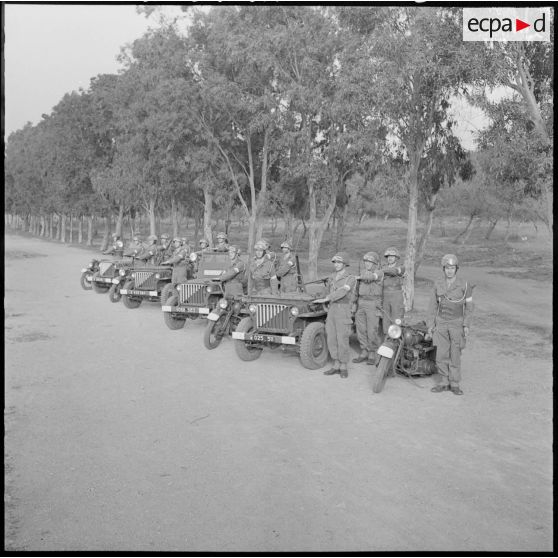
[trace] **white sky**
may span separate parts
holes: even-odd
[[[4,55],[5,61],[4,85],[5,89],[5,135],[23,127],[29,120],[33,125],[39,122],[43,113],[49,113],[65,94],[81,87],[87,90],[91,78],[101,73],[116,73],[119,67],[116,59],[121,47],[139,37],[155,23],[136,13],[136,5],[127,5],[13,4],[5,5],[4,31],[5,35]],[[461,103],[454,108],[460,122],[457,131],[465,148],[473,149],[472,133],[484,124],[485,120],[479,110]],[[177,13],[178,7],[167,7],[165,11],[172,15]]]

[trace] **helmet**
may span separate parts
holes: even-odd
[[[205,238],[201,238],[199,241],[200,246],[202,244],[204,244],[205,246],[209,246],[209,242]]]
[[[185,237],[181,237],[180,240],[183,245],[185,245],[189,244],[188,241],[189,240]]]
[[[174,237],[172,241],[173,243],[177,242],[179,243],[183,242],[180,240],[182,239],[178,237]]]
[[[454,266],[458,267],[459,264],[457,256],[453,254],[447,254],[442,257],[441,263],[442,267],[448,266]]]
[[[119,235],[115,233],[113,233],[112,236],[113,239],[116,240],[120,239],[120,235]]]
[[[345,266],[349,266],[350,265],[349,258],[348,254],[345,252],[339,252],[333,256],[331,261],[334,262],[340,262],[345,264]]]
[[[395,258],[400,258],[400,254],[398,250],[394,247],[389,247],[385,250],[384,255],[384,257],[393,256],[397,257]]]
[[[167,233],[163,233],[161,236],[161,240],[167,240],[169,239],[169,235]]]
[[[216,239],[222,239],[227,240],[228,238],[227,234],[224,232],[220,232],[216,234]]]
[[[255,249],[260,249],[265,251],[268,249],[269,245],[266,240],[260,240],[256,242],[254,246]]]
[[[367,252],[363,257],[363,260],[366,261],[373,262],[371,263],[379,264],[379,256],[376,252],[372,251],[369,251],[371,252]]]
[[[240,249],[237,245],[229,245],[229,253],[231,250],[235,251],[235,252],[237,255],[240,254],[241,250]]]
[[[133,240],[137,242],[139,242],[141,238],[141,235],[137,234],[136,233],[133,237]]]
[[[285,241],[281,243],[280,247],[283,248],[289,248],[287,249],[292,250],[292,246],[289,241]]]
[[[149,241],[157,241],[158,239],[156,235],[149,235],[147,239]]]

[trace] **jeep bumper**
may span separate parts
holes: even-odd
[[[256,342],[262,342],[279,344],[296,345],[296,337],[265,334],[248,333],[234,331],[232,334],[233,339]]]

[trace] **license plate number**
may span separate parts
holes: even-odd
[[[253,334],[252,336],[252,340],[254,341],[269,342],[274,342],[275,339],[274,336],[257,334]]]

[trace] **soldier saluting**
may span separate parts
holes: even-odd
[[[436,347],[436,362],[438,371],[442,378],[440,383],[430,391],[437,393],[448,390],[457,395],[464,394],[459,385],[461,378],[461,352],[465,345],[465,341],[468,334],[474,308],[472,294],[473,286],[461,277],[456,276],[459,266],[458,258],[452,254],[445,254],[441,261],[444,277],[435,282],[430,299],[427,321],[429,332],[433,334],[433,342]]]
[[[351,304],[356,284],[356,278],[348,273],[346,269],[350,264],[347,252],[339,252],[333,256],[332,260],[335,272],[327,278],[327,285],[328,293],[326,297],[314,300],[318,303],[330,303],[325,325],[328,349],[333,362],[333,367],[323,373],[326,375],[340,374],[341,378],[348,378],[348,364],[350,357],[349,339],[351,330]]]

